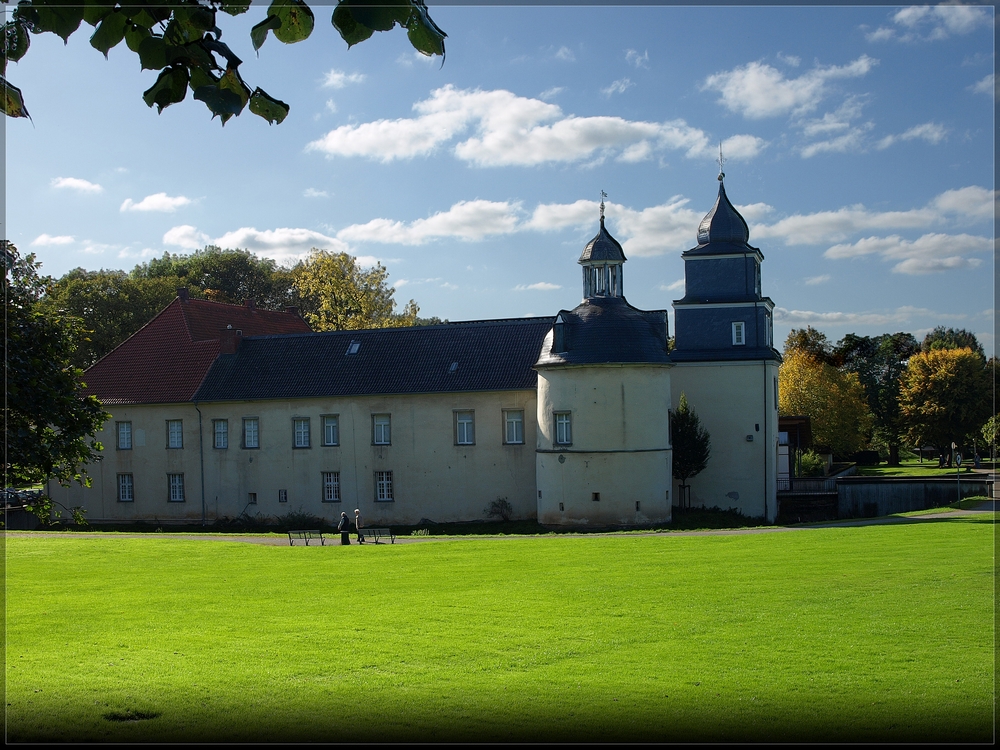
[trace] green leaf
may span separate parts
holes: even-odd
[[[95,26],[107,16],[114,8],[117,0],[85,0],[84,4],[84,9],[83,20],[91,26]]]
[[[145,39],[150,38],[151,35],[148,29],[136,24],[131,24],[126,27],[124,36],[126,44],[131,51],[138,52],[141,44]]]
[[[7,61],[19,61],[29,49],[30,39],[25,23],[18,21],[11,21],[0,27],[0,56],[2,56],[2,72],[5,73]]]
[[[209,71],[196,66],[190,70],[190,74],[189,87],[194,91],[203,86],[213,86],[217,85],[219,78]]]
[[[57,34],[67,43],[70,35],[77,30],[83,18],[83,7],[79,5],[47,5],[33,5],[38,20],[35,25],[34,33],[51,32]]]
[[[334,26],[348,45],[349,48],[358,43],[365,41],[373,35],[373,30],[356,22],[348,6],[342,3],[334,10],[331,21]]]
[[[223,125],[233,116],[238,114],[242,111],[244,104],[242,99],[238,94],[226,89],[222,89],[217,83],[200,86],[194,90],[194,98],[204,102],[212,112],[214,117],[219,115]]]
[[[308,5],[302,0],[274,0],[268,10],[268,16],[277,16],[281,22],[280,26],[274,29],[274,35],[280,41],[287,44],[295,43],[308,38],[314,28],[314,16]]]
[[[245,106],[251,96],[251,92],[249,88],[242,80],[238,72],[235,68],[228,68],[219,81],[219,86],[221,89],[231,91],[240,97],[242,103],[240,110]]]
[[[2,85],[3,93],[2,103],[3,113],[12,118],[26,117],[30,119],[30,116],[24,104],[21,92],[18,88],[8,83],[4,78],[0,77],[0,85]]]
[[[265,43],[268,30],[274,30],[280,27],[282,23],[281,19],[277,16],[271,15],[261,22],[255,25],[251,31],[251,39],[255,52]]]
[[[233,16],[240,15],[248,11],[251,4],[250,0],[223,0],[220,4],[220,9],[229,15]]]
[[[215,27],[215,11],[198,5],[175,7],[172,20],[168,27],[175,25],[182,33],[184,42],[190,42],[201,38],[206,31],[212,31]],[[165,37],[170,36],[166,32]]]
[[[150,36],[140,42],[137,52],[140,59],[141,69],[158,70],[164,68],[167,64],[167,53],[165,41],[162,37],[156,36]]]
[[[209,70],[218,67],[210,53],[205,49],[201,42],[194,42],[186,45],[175,47],[167,45],[166,49],[167,55],[167,65],[182,64],[188,67],[199,67]]]
[[[438,27],[430,17],[424,4],[423,0],[414,0],[414,11],[407,23],[407,35],[413,47],[426,56],[437,55],[445,56],[444,38],[448,35]]]
[[[280,124],[288,114],[289,110],[289,105],[266,94],[263,90],[258,87],[251,96],[249,103],[249,108],[252,113],[262,117],[267,120],[269,124],[275,123]]]
[[[397,24],[404,26],[411,15],[412,6],[409,0],[343,0],[340,6],[348,6],[355,21],[359,24],[375,31],[389,31]]]
[[[131,20],[133,23],[147,29],[151,29],[154,24],[160,19],[156,18],[148,11],[152,10],[145,8],[131,16]]]
[[[143,98],[149,107],[157,105],[159,114],[167,106],[181,101],[185,98],[189,76],[188,70],[183,67],[172,67],[162,71],[153,86],[143,94]]]
[[[91,37],[90,42],[94,48],[102,52],[107,59],[109,50],[121,42],[124,37],[127,20],[124,13],[115,11],[105,17]]]

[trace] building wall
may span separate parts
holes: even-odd
[[[465,521],[485,518],[485,506],[498,498],[507,498],[517,519],[535,519],[535,391],[515,391],[213,403],[201,403],[207,520],[246,513],[273,517],[300,509],[331,521],[359,507],[367,524],[416,524],[425,518],[435,521]],[[90,521],[136,520],[201,522],[202,510],[197,409],[191,404],[109,407],[113,414],[100,438],[105,445],[104,460],[91,468],[93,489],[52,487],[53,497],[67,506],[84,505]],[[455,445],[455,410],[472,410],[475,415],[475,445]],[[524,444],[508,446],[504,443],[504,409],[523,411]],[[373,446],[372,414],[390,414],[391,445]],[[340,446],[322,446],[322,415],[339,415]],[[115,450],[115,422],[132,420],[134,447],[130,451]],[[242,448],[242,422],[247,416],[259,419],[259,449]],[[183,419],[184,448],[166,449],[166,419]],[[136,500],[130,504],[117,501],[117,474],[132,473]],[[339,472],[340,502],[323,502],[323,472]],[[376,501],[376,472],[392,471],[392,502]],[[184,473],[185,502],[168,502],[168,473]],[[310,448],[294,448],[294,418],[310,419]],[[217,419],[229,420],[229,448],[214,449],[213,423]],[[287,502],[279,502],[279,489],[287,492]],[[248,504],[248,493],[256,493],[256,504]],[[139,430],[143,430],[144,446],[138,443]]]
[[[537,413],[538,433],[536,469],[538,522],[548,525],[626,526],[665,523],[670,521],[671,455],[669,444],[668,412],[670,407],[671,379],[669,365],[597,365],[580,367],[548,367],[539,369]],[[572,444],[564,447],[556,442],[555,412],[567,412],[571,414]]]
[[[674,409],[683,391],[711,439],[711,455],[706,470],[689,480],[692,507],[736,508],[746,516],[775,519],[777,510],[776,480],[778,430],[775,392],[778,367],[775,361],[743,361],[719,363],[677,363],[671,371],[671,384]],[[674,480],[675,490],[680,482]],[[679,491],[675,496],[680,501]]]

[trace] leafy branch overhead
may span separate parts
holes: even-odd
[[[84,22],[94,28],[90,44],[107,57],[110,50],[122,43],[138,57],[141,69],[161,71],[154,84],[142,94],[144,102],[159,111],[186,98],[188,90],[224,123],[247,108],[270,123],[282,123],[289,111],[288,104],[246,84],[238,71],[242,61],[224,41],[216,19],[219,12],[235,17],[250,9],[250,0],[141,0],[137,2],[102,0],[20,0],[9,21],[2,25],[0,82],[3,92],[0,104],[8,117],[29,117],[22,92],[7,80],[7,63],[20,61],[30,48],[30,35],[52,32],[66,41]],[[424,0],[340,0],[330,20],[349,47],[370,38],[375,31],[388,31],[398,25],[405,29],[412,46],[423,55],[445,55],[445,34],[430,18]],[[254,26],[250,34],[253,49],[258,52],[271,32],[281,43],[292,44],[307,39],[316,25],[313,12],[304,0],[272,0],[264,20]]]

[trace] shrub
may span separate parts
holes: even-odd
[[[827,466],[826,461],[815,452],[810,450],[803,453],[800,458],[800,476],[807,477],[825,476]]]
[[[513,513],[512,505],[508,501],[506,497],[499,497],[490,503],[484,510],[487,518],[499,518],[506,522],[509,521]]]

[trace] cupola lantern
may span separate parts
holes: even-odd
[[[605,203],[606,193],[602,190],[600,208],[600,232],[586,246],[579,260],[583,271],[583,293],[584,299],[596,297],[623,297],[623,264],[626,259],[621,244],[605,229]]]

